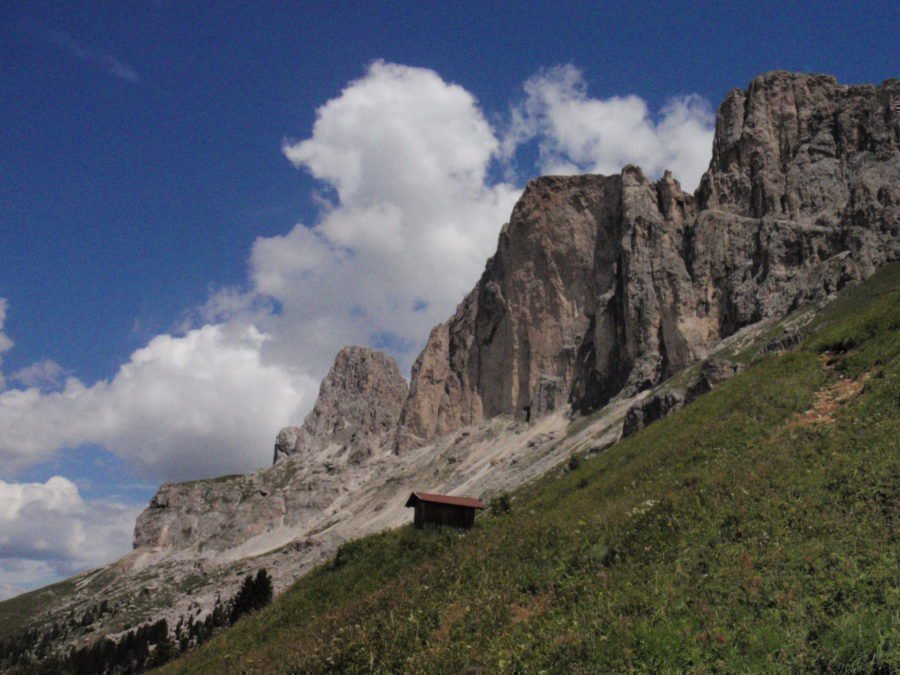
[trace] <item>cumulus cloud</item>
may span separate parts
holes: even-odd
[[[8,483],[0,480],[0,600],[60,576],[67,576],[105,563],[128,552],[135,518],[140,509],[116,503],[83,500],[75,484],[60,476],[54,476],[45,483]]]
[[[254,469],[269,463],[275,431],[293,420],[309,403],[318,383],[307,377],[263,362],[261,352],[266,337],[253,326],[206,325],[179,337],[161,335],[133,354],[111,381],[101,381],[89,387],[71,377],[60,391],[45,393],[36,387],[8,390],[0,394],[0,463],[10,471],[50,458],[58,449],[90,443],[101,444],[148,475],[162,479],[187,479]]]
[[[537,139],[541,172],[550,174],[597,173],[610,174],[619,172],[628,163],[640,165],[648,175],[657,176],[669,168],[686,189],[694,190],[709,162],[714,129],[714,115],[707,101],[696,94],[672,98],[661,110],[657,120],[653,119],[645,102],[635,95],[599,99],[589,97],[582,73],[571,64],[543,70],[524,84],[525,100],[512,109],[511,122],[503,141],[505,155],[512,156],[521,144]]]
[[[322,374],[340,344],[390,344],[406,369],[433,324],[445,319],[477,279],[487,257],[493,253],[500,227],[508,218],[520,188],[487,180],[488,168],[499,152],[499,140],[472,95],[460,86],[445,82],[433,71],[375,61],[363,77],[347,85],[340,95],[319,108],[311,138],[283,143],[285,157],[327,185],[334,198],[315,225],[298,224],[286,235],[257,239],[251,255],[251,275],[256,292],[275,298],[282,307],[271,332],[290,338],[270,345],[280,360],[314,365],[310,371]]]

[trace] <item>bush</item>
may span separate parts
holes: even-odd
[[[271,602],[273,591],[272,581],[266,570],[262,568],[258,572],[255,578],[248,574],[244,580],[240,590],[234,599],[231,611],[230,620],[232,624],[236,622],[243,615],[266,606]]]
[[[613,564],[617,555],[614,548],[603,543],[598,543],[593,545],[588,552],[588,557],[593,561],[607,567]]]
[[[491,513],[495,515],[507,514],[511,512],[512,508],[510,495],[507,493],[503,493],[491,499],[489,506]]]

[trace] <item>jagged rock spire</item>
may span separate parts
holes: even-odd
[[[350,346],[342,349],[337,355],[330,371],[321,384],[317,401],[301,427],[288,427],[280,431],[276,439],[274,461],[299,453],[317,451],[328,446],[333,446],[335,455],[346,455],[350,461],[357,462],[372,454],[379,446],[392,444],[403,403],[407,395],[407,384],[393,358],[382,352],[359,346]]]

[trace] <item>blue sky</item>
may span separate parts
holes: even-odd
[[[160,481],[254,469],[267,464],[278,427],[301,421],[336,350],[349,341],[391,350],[406,371],[433,324],[444,319],[475,281],[516,196],[529,177],[545,172],[616,171],[625,162],[639,162],[652,176],[669,167],[691,189],[708,160],[715,106],[729,90],[772,68],[830,73],[843,83],[878,82],[899,75],[898,3],[231,3],[158,2],[0,2],[0,200],[0,598],[112,559],[128,550],[133,519]],[[42,541],[33,534],[35,519],[44,523]]]

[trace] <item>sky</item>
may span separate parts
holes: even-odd
[[[350,343],[388,350],[407,374],[431,327],[447,318],[477,280],[519,193],[530,178],[547,173],[613,173],[634,162],[653,178],[668,169],[692,191],[709,161],[716,106],[728,91],[771,69],[830,73],[843,83],[877,83],[900,74],[898,3],[761,2],[753,3],[453,2],[10,2],[0,2],[0,512],[0,600],[111,561],[130,551],[134,520],[161,482],[249,471],[270,465],[276,431],[303,420],[338,349]]]

